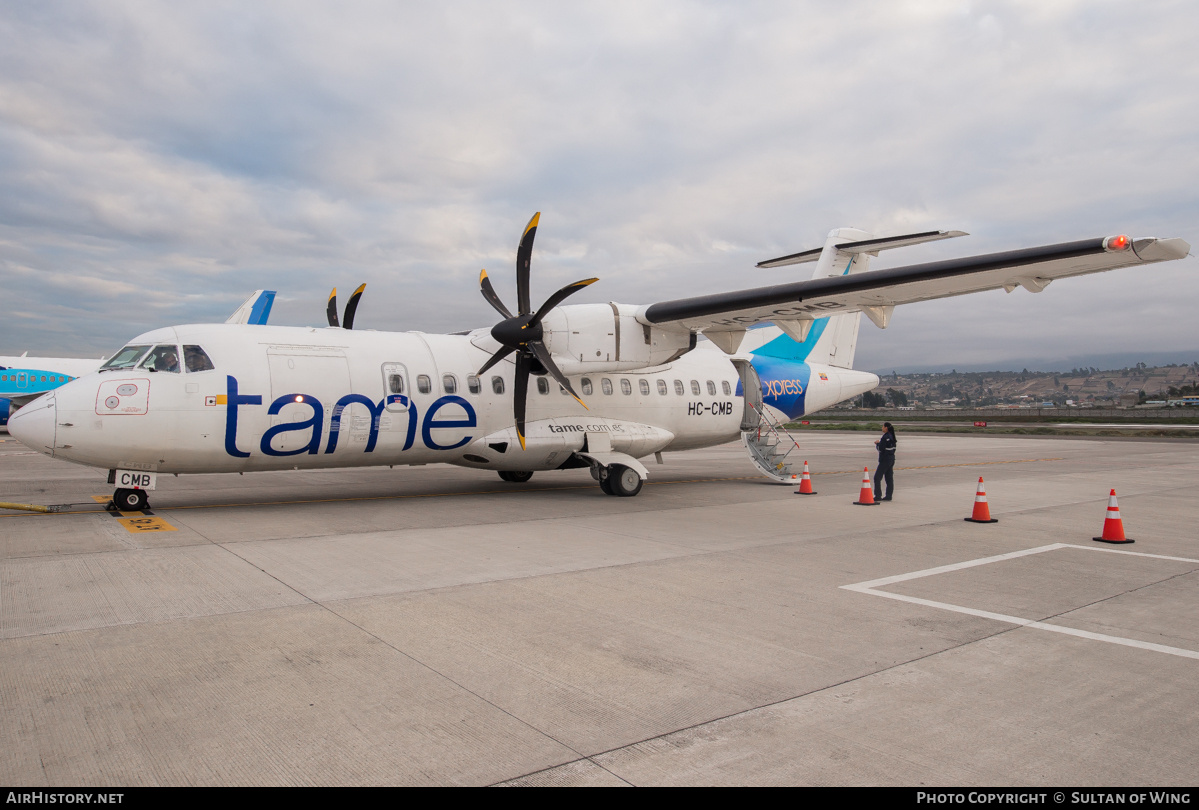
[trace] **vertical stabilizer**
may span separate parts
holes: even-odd
[[[821,319],[776,320],[774,328],[778,330],[771,339],[765,334],[747,334],[740,350],[791,360],[811,362],[847,369],[852,368],[861,314],[865,314],[879,328],[887,328],[894,306],[867,306],[860,312],[840,314]],[[816,266],[811,279],[821,279],[868,271],[871,257],[884,250],[942,240],[967,235],[961,231],[929,231],[884,237],[878,237],[858,229],[842,228],[830,231],[823,248],[808,250],[758,263],[758,268],[774,268],[816,261]]]
[[[743,343],[742,350],[747,350],[747,346],[757,344],[750,352],[791,360],[817,363],[842,368],[851,368],[855,354],[861,313],[853,312],[813,320],[780,322],[773,327],[751,331],[752,340]],[[840,250],[839,246],[847,243],[856,245],[873,238],[871,234],[853,228],[843,228],[830,231],[812,274],[813,280],[866,271],[869,267],[871,254],[859,251],[849,252]]]

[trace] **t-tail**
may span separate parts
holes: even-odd
[[[861,311],[816,318],[777,320],[772,324],[749,330],[740,346],[741,352],[750,352],[752,365],[760,380],[763,402],[772,417],[785,422],[853,398],[878,386],[879,378],[872,373],[852,370],[861,317],[863,313],[878,327],[886,329],[894,307],[864,307]],[[869,270],[870,259],[881,250],[966,235],[959,231],[934,231],[881,238],[853,228],[841,228],[830,232],[823,247],[758,263],[758,268],[773,268],[815,261],[813,280],[860,273]]]

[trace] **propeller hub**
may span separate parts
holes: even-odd
[[[506,319],[496,324],[491,330],[492,337],[501,344],[510,348],[519,349],[531,341],[538,341],[542,339],[543,331],[541,323],[531,323],[535,315],[529,314]]]

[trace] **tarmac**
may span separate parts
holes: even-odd
[[[757,476],[739,444],[667,455],[637,498],[606,497],[585,470],[537,474],[526,484],[506,484],[492,474],[440,466],[160,478],[148,515],[106,513],[106,473],[44,458],[0,433],[0,501],[76,505],[63,514],[0,513],[0,784],[18,786],[255,785],[695,785],[1164,786],[1193,784],[1199,748],[1199,542],[1195,527],[1199,459],[1193,442],[900,434],[894,502],[855,508],[863,466],[874,467],[873,433],[815,431],[798,434],[818,495],[803,497]],[[1098,544],[1111,488],[1115,488],[1130,545]],[[979,475],[984,476],[993,524],[968,523]]]

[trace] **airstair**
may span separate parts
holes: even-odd
[[[766,476],[780,483],[791,484],[792,465],[801,463],[796,452],[799,448],[798,443],[779,421],[774,420],[765,408],[755,407],[751,402],[748,407],[753,409],[760,418],[757,427],[742,432],[742,441],[748,452],[751,462]]]
[[[734,360],[741,377],[745,406],[741,426],[743,443],[753,464],[766,476],[779,483],[791,483],[792,467],[798,460],[798,444],[792,435],[788,433],[782,423],[773,417],[763,403],[761,393],[761,383],[751,364],[743,360]]]

